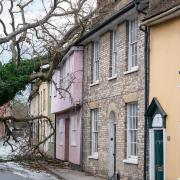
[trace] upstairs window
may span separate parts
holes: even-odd
[[[92,77],[93,83],[96,83],[99,79],[99,41],[97,41],[93,43],[93,53],[94,51],[93,56],[93,64],[92,62],[93,68],[93,72],[92,70],[93,76]]]
[[[47,110],[46,109],[46,92],[44,88],[43,90],[43,111]]]
[[[134,19],[129,21],[129,42],[128,59],[128,69],[129,71],[133,70],[137,70],[138,64],[138,45],[137,47],[138,39],[138,19]]]
[[[117,72],[117,32],[115,31],[114,30],[111,34],[111,48],[112,46],[111,54],[112,52],[111,56],[111,60],[110,65],[111,65],[110,72],[110,76],[112,77],[116,76]]]

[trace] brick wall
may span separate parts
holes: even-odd
[[[116,136],[117,140],[117,171],[121,172],[122,179],[143,179],[144,139],[144,33],[139,30],[138,53],[138,64],[139,68],[138,71],[128,74],[124,74],[127,69],[127,61],[128,57],[127,52],[127,37],[128,39],[126,21],[120,22],[117,28],[117,78],[112,80],[108,80],[109,76],[110,50],[110,31],[105,33],[100,36],[100,73],[99,84],[90,87],[91,81],[91,67],[92,57],[91,53],[92,43],[90,42],[84,47],[84,67],[83,110],[83,164],[84,170],[94,174],[107,177],[108,171],[108,129],[109,115],[112,109],[116,113],[117,132]],[[123,161],[126,157],[126,102],[137,101],[138,103],[138,117],[139,115],[138,124],[138,165],[124,163]],[[87,156],[91,155],[91,124],[90,111],[95,108],[99,108],[99,122],[98,120],[99,134],[98,159],[91,159]],[[142,18],[140,14],[139,21]]]

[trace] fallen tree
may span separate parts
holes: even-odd
[[[88,30],[109,12],[96,10],[93,1],[83,0],[72,1],[70,0],[54,0],[50,1],[40,0],[0,0],[0,27],[3,33],[0,37],[0,52],[1,58],[6,57],[7,52],[10,53],[10,57],[9,62],[3,65],[1,63],[0,72],[0,106],[14,99],[17,94],[26,88],[27,85],[37,80],[46,81],[52,81],[60,94],[63,98],[63,92],[69,93],[69,89],[73,79],[69,84],[67,88],[58,87],[56,83],[51,78],[53,72],[68,51],[82,36]],[[36,120],[45,119],[49,122],[53,129],[53,132],[47,137],[36,145],[30,144],[28,140],[21,148],[22,153],[30,156],[37,153],[44,157],[44,153],[40,151],[39,146],[47,141],[55,133],[50,117],[42,116],[18,118],[13,116],[5,116],[0,118],[0,122],[4,123],[6,131],[6,138],[4,142],[9,144],[13,148],[10,140],[12,136],[15,142],[19,141],[13,134],[9,126],[8,121],[14,121],[15,123],[22,122],[26,122],[27,124]],[[49,64],[49,68],[48,71],[43,71],[40,67],[45,64]],[[40,13],[39,13],[41,6],[44,10]],[[31,14],[31,10],[36,11]],[[28,130],[32,130],[30,126]]]

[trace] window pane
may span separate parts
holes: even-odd
[[[91,114],[92,120],[92,156],[93,154],[98,152],[98,110],[92,110]]]
[[[112,68],[112,72],[111,76],[114,76],[116,74],[116,70],[117,58],[117,33],[118,32],[114,31],[112,33],[112,63],[111,61]]]
[[[129,53],[128,68],[131,69],[133,67],[137,66],[137,48],[138,32],[138,20],[136,19],[132,20],[130,20],[129,23]]]
[[[138,122],[137,111],[138,111],[137,107],[137,103],[132,103],[127,105],[127,128],[128,126],[127,133],[127,151],[128,149],[127,154],[128,152],[127,156],[129,157],[133,156],[137,156],[137,128]]]
[[[76,145],[77,143],[77,115],[73,115],[71,118],[71,145]]]

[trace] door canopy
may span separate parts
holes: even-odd
[[[167,115],[163,108],[162,107],[157,99],[158,98],[153,98],[153,99],[146,112],[146,117],[148,121],[148,127],[151,128],[166,128],[166,119]]]

